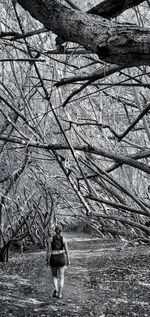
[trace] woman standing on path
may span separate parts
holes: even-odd
[[[51,266],[52,274],[54,285],[55,288],[53,293],[53,297],[62,298],[62,293],[64,285],[64,275],[66,264],[69,266],[70,264],[68,253],[67,241],[66,240],[61,234],[62,230],[61,226],[57,225],[55,228],[55,234],[54,236],[49,238],[48,240],[47,247],[47,254],[46,258],[47,264]]]

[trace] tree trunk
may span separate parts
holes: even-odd
[[[9,248],[11,244],[12,241],[7,242],[9,243],[3,244],[5,245],[1,248],[0,249],[0,262],[7,262],[8,261],[9,253]]]
[[[68,41],[77,43],[83,46],[88,50],[98,55],[100,59],[106,62],[125,66],[150,65],[150,31],[135,25],[127,24],[121,24],[104,19],[95,15],[84,13],[65,6],[55,0],[18,0],[18,3],[36,19],[42,23],[46,28],[59,36],[62,40],[62,42]]]

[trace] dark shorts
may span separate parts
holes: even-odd
[[[66,265],[66,261],[65,254],[63,253],[59,253],[61,254],[51,254],[50,259],[50,266],[53,268],[57,268],[62,267]]]

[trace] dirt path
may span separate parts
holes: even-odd
[[[16,258],[11,258],[9,262],[4,264],[0,264],[0,317],[8,316],[21,317],[37,316],[35,317],[72,317],[76,317],[135,316],[145,317],[150,315],[150,261],[149,263],[150,250],[148,246],[133,248],[129,247],[124,250],[118,249],[116,242],[112,243],[100,240],[92,240],[84,236],[77,237],[68,234],[69,245],[71,256],[71,265],[66,272],[65,289],[63,299],[60,300],[52,298],[53,287],[50,270],[45,264],[45,252],[28,253]]]

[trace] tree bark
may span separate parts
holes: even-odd
[[[55,0],[18,0],[18,3],[26,10],[37,20],[41,22],[47,29],[55,33],[64,41],[68,41],[80,44],[90,51],[97,54],[101,60],[106,62],[124,66],[150,65],[150,30],[142,28],[138,26],[130,24],[121,24],[110,21],[98,16],[81,12],[65,6]]]
[[[134,7],[145,1],[137,0],[125,0],[127,1],[121,0],[105,0],[94,7],[87,11],[87,13],[98,15],[100,16],[108,19],[116,17],[126,10],[130,8]]]

